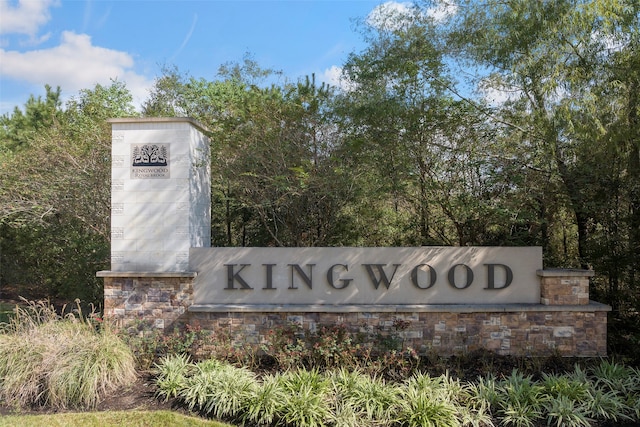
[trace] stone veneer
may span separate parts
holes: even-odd
[[[124,326],[142,319],[149,321],[157,328],[172,331],[188,324],[212,331],[223,328],[235,337],[237,345],[252,345],[256,350],[271,329],[294,323],[313,333],[319,326],[343,325],[353,334],[373,336],[377,334],[401,338],[405,347],[411,347],[423,353],[431,351],[444,355],[486,349],[502,355],[542,356],[556,352],[565,356],[606,356],[607,316],[608,306],[588,300],[588,284],[593,272],[581,270],[539,270],[538,275],[541,279],[541,304],[348,306],[342,307],[313,306],[299,307],[257,305],[225,305],[193,308],[193,282],[196,273],[145,273],[99,272],[97,276],[105,278],[105,318]]]

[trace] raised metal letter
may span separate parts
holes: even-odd
[[[273,267],[277,264],[264,264],[262,265],[266,267],[266,286],[261,289],[268,290],[273,290],[277,289],[273,287],[272,278],[273,280],[273,272],[272,274]]]
[[[507,265],[501,264],[483,264],[487,266],[487,274],[488,272],[487,281],[487,287],[484,289],[503,289],[509,286],[513,279],[513,273],[511,269]],[[495,281],[495,267],[502,267],[505,271],[506,276],[505,279],[505,284],[496,288]]]
[[[436,271],[428,264],[420,264],[413,268],[411,272],[411,280],[414,286],[420,289],[429,289],[435,284],[437,277]],[[429,271],[429,282],[428,286],[424,287],[420,286],[418,279],[418,272],[422,266],[428,267]]]
[[[380,283],[383,283],[388,290],[398,267],[402,264],[393,264],[394,268],[391,278],[388,278],[384,269],[385,264],[362,264],[366,269],[370,279],[376,290],[379,288]],[[378,274],[375,273],[373,267],[378,271]]]
[[[339,264],[335,264],[328,269],[327,274],[327,280],[330,286],[331,286],[336,289],[343,289],[347,287],[351,282],[354,279],[339,279],[339,281],[343,283],[342,284],[341,286],[336,286],[335,282],[334,284],[333,271],[334,267],[340,266],[341,268],[342,266],[345,271],[348,271],[348,267],[347,265]]]
[[[299,265],[295,264],[288,264],[291,268],[291,280],[290,285],[288,289],[298,289],[294,283],[294,270],[302,280],[308,287],[310,289],[312,289],[312,270],[315,264],[307,264],[309,271],[309,275],[306,274]]]
[[[449,270],[448,275],[448,281],[451,286],[456,289],[465,289],[469,287],[473,281],[474,275],[472,269],[468,266],[464,264],[456,264]],[[455,279],[455,269],[460,266],[464,267],[466,271],[466,283],[461,287],[456,286]]]
[[[254,289],[249,286],[249,284],[240,276],[240,272],[246,267],[251,265],[249,264],[240,264],[241,268],[236,272],[234,272],[234,267],[238,264],[224,264],[227,268],[227,285],[226,290],[232,290],[236,289],[234,286],[234,282],[238,282],[242,288],[239,289]]]

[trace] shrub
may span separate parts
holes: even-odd
[[[19,407],[37,405],[49,405],[55,408],[92,408],[99,402],[100,398],[108,392],[132,382],[136,377],[134,357],[128,347],[107,327],[97,326],[93,312],[84,319],[79,306],[74,312],[59,316],[53,307],[45,302],[29,302],[24,308],[17,308],[16,313],[10,324],[5,325],[0,336],[0,396],[5,402]]]
[[[256,375],[247,369],[237,367],[211,359],[197,363],[193,370],[193,374],[187,377],[182,388],[178,393],[179,398],[184,401],[191,410],[197,410],[204,414],[218,418],[239,418],[246,403],[254,393],[257,386]]]
[[[291,324],[285,327],[276,328],[269,331],[266,336],[264,341],[261,345],[262,351],[268,356],[274,359],[280,369],[285,370],[302,368],[309,359],[310,352],[302,329],[298,324]]]
[[[372,377],[357,370],[351,371],[344,368],[333,372],[329,375],[336,401],[334,405],[340,409],[340,416],[345,417],[357,416],[361,421],[361,425],[389,425],[395,420],[400,394],[399,388],[391,384],[387,384],[384,380],[377,377]]]
[[[211,416],[231,420],[241,425],[280,426],[342,426],[346,427],[433,426],[489,427],[494,426],[580,426],[620,424],[637,422],[638,394],[624,395],[610,387],[611,376],[621,379],[619,367],[603,366],[586,372],[577,366],[572,373],[543,375],[539,381],[514,369],[508,376],[499,379],[489,374],[469,384],[447,374],[436,376],[418,372],[402,382],[392,382],[370,374],[360,368],[344,368],[322,372],[317,369],[288,371],[263,375],[262,380],[247,370],[213,359],[192,363],[187,356],[171,356],[163,358],[157,367],[158,397],[166,399],[175,397],[190,408]],[[638,370],[627,368],[626,390],[634,393]],[[603,374],[609,372],[608,380],[599,379],[588,372]]]
[[[318,370],[298,370],[285,372],[278,377],[278,381],[286,397],[282,405],[279,409],[279,417],[285,425],[303,427],[326,426],[331,418],[330,396],[331,390],[329,381]]]
[[[287,395],[282,386],[279,376],[267,374],[263,377],[261,382],[246,402],[244,415],[242,417],[243,422],[249,421],[258,425],[273,425],[279,419],[280,415],[283,411],[283,407],[287,399]]]
[[[156,385],[158,389],[156,395],[166,401],[171,398],[177,398],[178,396],[186,386],[187,378],[190,374],[192,367],[189,356],[182,354],[177,355],[173,355],[165,356],[156,366]]]
[[[518,427],[533,427],[538,419],[542,416],[543,405],[546,401],[546,397],[543,386],[536,383],[531,376],[526,376],[514,369],[510,376],[499,382],[498,387],[500,398],[498,401],[498,414],[502,419],[503,425]]]
[[[640,370],[607,360],[603,360],[600,364],[592,368],[590,372],[593,378],[594,389],[591,393],[592,400],[589,401],[588,409],[590,414],[599,418],[609,420],[628,419],[640,422]]]
[[[557,395],[557,397],[550,399],[544,403],[545,411],[546,411],[547,425],[559,427],[589,427],[591,424],[590,420],[586,415],[583,408],[577,401],[564,394]]]
[[[448,380],[445,376],[434,378],[427,374],[417,373],[403,383],[401,398],[402,406],[399,416],[400,421],[403,425],[414,426],[442,427],[447,426],[451,427],[460,426],[461,422],[458,416],[460,412],[447,384]]]
[[[355,367],[358,363],[358,359],[360,351],[360,345],[355,342],[344,325],[335,325],[330,327],[325,326],[321,326],[316,333],[310,337],[311,345],[311,352],[310,356],[312,360],[313,366],[328,368],[332,368],[341,366],[346,367]]]
[[[130,325],[126,328],[118,331],[118,335],[127,345],[135,356],[136,364],[137,368],[142,371],[148,371],[157,359],[160,353],[161,345],[161,334],[159,330],[154,327],[151,321],[139,320]]]

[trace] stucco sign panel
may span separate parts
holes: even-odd
[[[388,304],[540,304],[540,286],[536,271],[542,268],[542,251],[540,247],[425,247],[403,248],[341,248],[191,248],[190,253],[190,270],[199,272],[193,284],[195,304],[325,304],[329,305]]]

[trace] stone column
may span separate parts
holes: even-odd
[[[562,269],[546,269],[544,270],[538,270],[536,274],[540,277],[541,285],[541,304],[546,305],[589,305],[589,279],[595,275],[594,270]]]
[[[125,325],[136,320],[143,320],[160,329],[184,320],[186,310],[192,303],[192,281],[197,273],[189,271],[189,250],[193,247],[210,247],[210,229],[211,217],[209,141],[203,126],[188,118],[125,118],[108,120],[112,126],[111,248],[111,270],[98,272],[96,276],[105,278],[104,295],[105,317]]]

